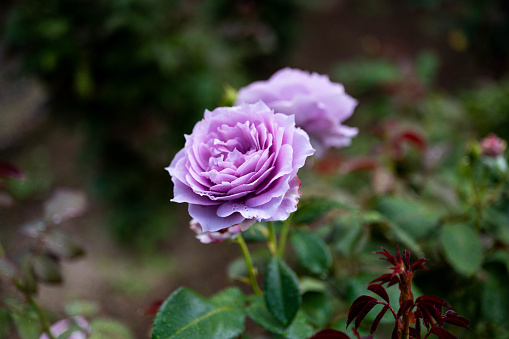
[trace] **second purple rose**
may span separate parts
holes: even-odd
[[[247,103],[254,103],[261,100],[277,113],[283,113],[287,115],[295,115],[295,124],[305,130],[309,135],[317,157],[323,156],[327,149],[334,147],[344,147],[350,145],[351,139],[356,136],[358,132],[357,128],[348,127],[341,124],[353,114],[357,101],[347,94],[341,84],[331,82],[327,76],[314,73],[310,73],[296,69],[286,68],[276,72],[268,81],[257,81],[241,89],[238,93],[236,104]]]

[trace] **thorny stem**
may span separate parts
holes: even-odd
[[[268,239],[268,243],[269,251],[271,252],[272,256],[275,256],[277,252],[277,242],[275,230],[274,225],[272,221],[269,221],[268,224],[268,232],[269,230]]]
[[[247,269],[250,283],[256,295],[261,295],[263,294],[258,285],[256,278],[255,271],[250,253],[248,248],[241,234],[237,237],[237,241],[239,244],[243,253],[246,264]]]
[[[52,334],[50,330],[50,327],[47,319],[43,311],[33,298],[32,296],[27,293],[26,297],[30,305],[33,307],[37,314],[39,318],[43,331],[44,332],[48,335],[49,339],[56,339]]]
[[[278,252],[278,256],[282,258],[284,254],[285,250],[285,247],[290,227],[291,223],[291,216],[285,221],[284,221],[279,242]]]
[[[400,299],[400,307],[406,300],[410,300],[413,302],[414,299],[412,291],[412,284],[413,272],[405,272],[401,275],[400,288],[401,292]],[[410,308],[404,312],[402,319],[402,334],[401,339],[409,339],[410,332],[409,330],[411,322],[412,308]]]

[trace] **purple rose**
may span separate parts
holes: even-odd
[[[349,145],[353,137],[357,135],[358,130],[341,124],[352,115],[357,103],[357,101],[344,92],[344,87],[340,84],[331,82],[327,76],[295,69],[286,68],[276,72],[268,81],[257,81],[239,90],[236,103],[254,103],[260,100],[264,102],[277,113],[283,113],[287,115],[295,115],[296,125],[302,128],[309,134],[313,147],[317,150],[316,156],[322,156],[329,147],[343,147]]]
[[[73,339],[85,339],[89,337],[90,333],[90,327],[87,321],[83,317],[77,316],[68,319],[64,319],[57,322],[51,326],[50,331],[53,337],[58,337],[66,332],[70,331],[69,336],[66,336],[66,338]],[[40,336],[40,339],[49,339],[49,336],[45,333]]]
[[[299,193],[300,181],[296,178],[297,170],[304,165],[306,158],[314,153],[307,134],[302,130],[295,127],[294,117],[275,113],[261,101],[256,104],[217,108],[211,112],[206,109],[204,119],[196,124],[191,135],[186,135],[185,147],[177,153],[167,169],[174,184],[174,197],[172,201],[189,203],[189,213],[201,226],[203,232],[215,232],[240,223],[242,228],[250,226],[257,220],[285,220],[291,212],[295,211]]]

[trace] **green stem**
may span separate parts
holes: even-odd
[[[27,299],[31,306],[33,307],[37,314],[39,318],[43,331],[44,332],[48,335],[49,339],[56,339],[52,334],[50,330],[50,327],[47,319],[46,316],[43,311],[40,307],[35,301],[31,295],[27,294],[26,295]]]
[[[281,233],[278,250],[278,256],[282,258],[284,256],[286,241],[287,243],[288,234],[290,229],[291,221],[291,215],[283,224],[283,229],[282,227]]]
[[[0,258],[6,257],[5,256],[5,251],[3,246],[1,242],[0,243]]]
[[[261,295],[263,294],[258,285],[256,278],[255,271],[250,253],[248,248],[241,234],[237,237],[237,241],[239,244],[243,253],[246,264],[247,269],[250,283],[256,295]]]
[[[474,200],[473,204],[476,212],[475,221],[475,227],[477,231],[481,231],[482,221],[482,212],[483,206],[482,193],[480,188],[477,183],[473,170],[471,167],[469,172],[472,186],[474,193]]]
[[[270,253],[271,251],[272,256],[276,256],[277,252],[277,242],[275,230],[274,225],[272,221],[268,221],[268,233],[269,231],[268,238],[268,246]]]

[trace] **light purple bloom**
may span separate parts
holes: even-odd
[[[307,134],[299,128],[295,127],[294,117],[275,113],[261,101],[256,104],[217,108],[211,112],[206,109],[204,119],[196,124],[191,135],[186,135],[185,147],[177,153],[167,169],[174,184],[174,197],[172,201],[189,203],[189,213],[201,226],[203,232],[214,232],[239,224],[253,224],[255,220],[285,220],[291,212],[295,211],[299,193],[300,182],[296,177],[298,169],[304,165],[306,158],[314,153]]]
[[[322,156],[329,147],[343,147],[349,145],[353,137],[357,135],[358,130],[341,124],[352,115],[357,103],[357,101],[344,92],[344,87],[340,84],[331,82],[327,76],[295,69],[286,68],[276,72],[268,81],[257,81],[239,90],[236,103],[254,103],[260,100],[264,102],[277,113],[283,113],[287,115],[295,115],[296,125],[302,128],[309,134],[313,147],[317,150],[316,156]]]
[[[50,331],[53,337],[58,337],[63,334],[70,330],[74,327],[75,328],[70,335],[65,338],[74,339],[85,339],[89,337],[90,333],[90,327],[87,321],[82,317],[77,316],[68,319],[64,319],[57,322],[51,326]],[[40,336],[40,339],[49,339],[49,336],[45,333]]]

